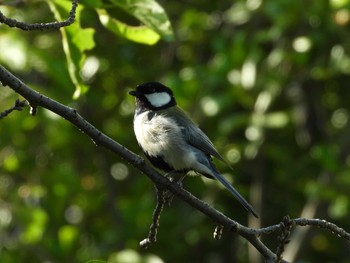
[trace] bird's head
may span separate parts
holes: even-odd
[[[168,108],[176,105],[176,103],[172,90],[160,83],[156,82],[149,82],[138,85],[135,90],[130,91],[129,94],[136,97],[136,102],[143,105],[143,106],[152,110],[159,110]]]

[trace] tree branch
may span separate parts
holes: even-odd
[[[66,20],[60,22],[40,23],[36,23],[30,24],[22,22],[20,22],[14,19],[8,18],[0,11],[0,23],[6,24],[7,26],[11,27],[15,27],[25,31],[44,30],[48,30],[57,29],[71,25],[75,20],[75,15],[79,0],[73,0],[72,5],[72,7],[70,11],[69,16]]]
[[[15,105],[9,109],[6,110],[0,113],[0,119],[2,119],[8,116],[11,112],[15,110],[20,111],[22,111],[25,106],[27,106],[27,102],[25,100],[21,101],[18,98],[15,102]]]
[[[166,192],[167,191],[162,188],[158,188],[156,185],[156,187],[157,205],[156,205],[152,218],[152,223],[150,227],[149,233],[147,238],[146,238],[140,242],[140,247],[146,249],[152,244],[156,242],[157,238],[157,233],[159,225],[160,216],[166,202],[167,202],[166,197]]]
[[[28,100],[29,104],[36,107],[41,106],[55,113],[64,118],[74,125],[91,138],[96,145],[104,147],[118,155],[149,177],[157,187],[165,188],[179,198],[204,214],[214,221],[216,225],[222,226],[231,231],[236,233],[244,238],[254,246],[260,253],[264,257],[266,262],[275,262],[280,259],[280,262],[288,262],[279,258],[258,238],[263,234],[279,233],[281,228],[281,224],[259,229],[254,229],[246,227],[233,220],[207,204],[184,189],[178,184],[172,182],[147,165],[144,160],[97,129],[74,110],[31,89],[20,80],[0,65],[0,82],[5,86],[7,86]],[[299,218],[287,220],[294,225],[304,226],[308,225],[315,226],[327,229],[350,241],[350,234],[336,225],[320,219],[306,219]]]
[[[289,239],[293,225],[293,220],[290,219],[289,216],[285,216],[280,224],[280,234],[278,237],[279,242],[276,253],[277,256],[276,263],[278,263],[282,261],[282,255],[285,249],[285,245],[289,243]]]

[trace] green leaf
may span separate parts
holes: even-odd
[[[130,14],[135,17],[148,27],[159,34],[164,39],[168,41],[173,40],[174,36],[171,24],[165,11],[161,5],[157,2],[153,0],[111,0],[111,2],[120,7]]]
[[[79,3],[81,5],[83,5],[87,7],[96,8],[104,8],[112,6],[110,5],[112,4],[107,4],[100,0],[80,0]]]
[[[99,18],[102,24],[108,29],[114,33],[123,37],[127,39],[135,42],[144,44],[153,45],[159,41],[160,35],[151,29],[145,26],[130,26],[117,20],[113,18],[104,10],[100,9],[98,12]]]
[[[80,71],[84,63],[86,58],[85,51],[89,50],[95,47],[95,43],[93,37],[95,30],[91,28],[82,28],[80,22],[80,14],[83,8],[82,6],[78,6],[76,13],[76,21],[70,26],[61,28],[62,40],[63,48],[66,56],[68,67],[69,74],[72,81],[76,88],[73,96],[74,100],[78,98],[88,90],[88,88],[84,83],[80,76]],[[71,2],[61,1],[56,0],[54,1],[48,1],[49,6],[55,17],[58,21],[62,21],[66,19],[68,15],[71,8]]]

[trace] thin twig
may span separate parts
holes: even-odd
[[[8,18],[0,11],[0,23],[6,24],[7,26],[12,27],[18,28],[25,31],[29,31],[40,30],[40,31],[47,30],[57,29],[71,25],[75,20],[75,15],[79,0],[73,0],[72,5],[72,7],[70,11],[69,16],[66,20],[60,22],[56,21],[57,22],[41,23],[36,23],[30,24],[23,22],[18,21],[14,19]]]
[[[341,237],[350,242],[350,233],[345,231],[344,229],[339,227],[333,223],[329,222],[325,220],[319,219],[311,219],[299,218],[295,218],[297,219],[293,219],[293,221],[295,225],[304,226],[315,226],[321,228],[327,229],[327,230],[331,231],[331,233],[335,234],[340,237]]]
[[[293,220],[291,220],[289,216],[285,216],[280,224],[280,234],[278,237],[279,244],[278,245],[276,253],[276,263],[280,263],[282,260],[282,255],[285,249],[285,245],[289,242],[289,239],[292,227],[293,227]]]
[[[339,236],[350,242],[350,233],[341,228],[334,224],[322,219],[312,219],[300,218],[296,218],[294,219],[290,219],[292,220],[294,225],[297,226],[315,226],[317,227],[326,229],[330,231],[330,232]],[[280,228],[280,224],[276,224],[276,225],[269,226],[264,228],[256,229],[255,232],[257,235],[270,234],[277,232]]]
[[[18,98],[15,102],[15,105],[9,109],[6,110],[0,113],[0,119],[2,119],[9,115],[12,111],[16,110],[18,111],[22,111],[24,107],[28,106],[27,105],[27,102],[25,100],[21,101]]]
[[[153,213],[152,220],[152,224],[151,224],[149,232],[148,237],[140,242],[140,247],[145,249],[149,247],[151,245],[156,242],[157,238],[157,232],[159,225],[160,216],[165,204],[167,201],[165,197],[165,191],[168,191],[161,188],[156,187],[157,204]]]

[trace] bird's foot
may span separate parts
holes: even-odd
[[[186,175],[187,174],[182,172],[176,171],[171,171],[167,173],[164,176],[168,177],[170,181],[174,184],[178,184],[181,188],[183,186],[182,182],[184,179]],[[168,190],[165,190],[163,194],[163,197],[166,203],[170,206],[171,203],[174,197],[174,196],[172,192]],[[179,176],[180,175],[182,176]]]

